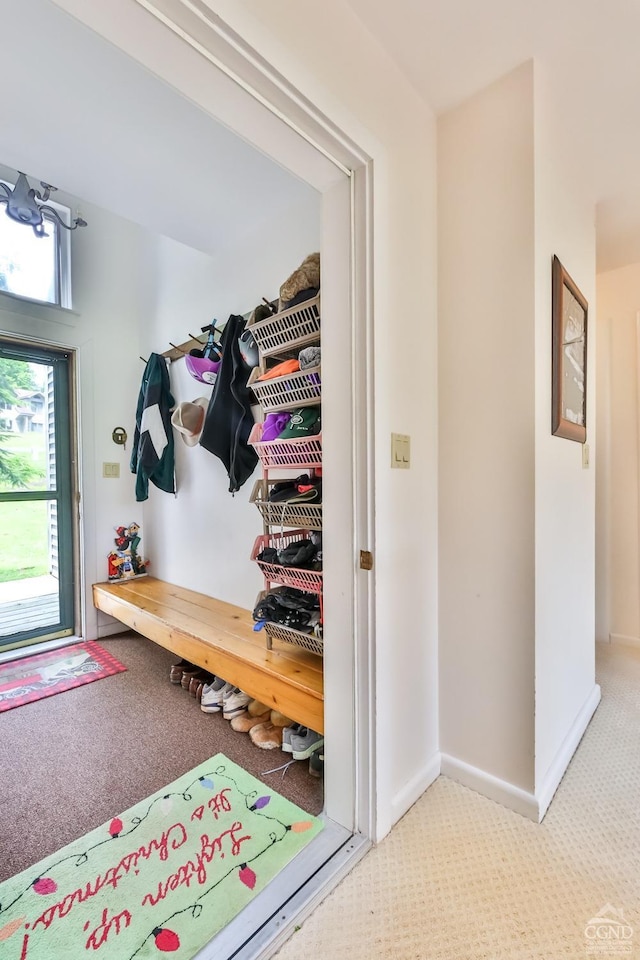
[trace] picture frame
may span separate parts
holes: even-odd
[[[587,300],[554,254],[552,268],[552,435],[582,443],[586,443],[587,413],[587,352],[588,306]]]

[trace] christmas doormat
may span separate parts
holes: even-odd
[[[126,667],[95,642],[89,641],[6,663],[0,665],[0,712],[4,711],[125,671]]]
[[[235,915],[322,829],[322,824],[239,768],[220,753],[145,800],[31,868],[0,884],[0,956],[5,960],[74,960],[95,956],[102,960],[146,960],[171,953],[177,960],[191,958]]]

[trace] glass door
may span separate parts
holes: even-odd
[[[0,340],[0,649],[72,634],[74,626],[74,569],[72,515],[73,491],[71,449],[70,359],[68,353]]]

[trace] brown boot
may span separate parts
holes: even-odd
[[[255,726],[266,723],[270,717],[270,712],[268,711],[260,716],[251,716],[249,712],[237,717],[233,718],[230,723],[232,729],[237,732],[247,733]]]
[[[293,721],[276,710],[272,710],[270,718],[271,722],[274,726],[281,727],[285,727],[293,725]]]
[[[255,699],[248,704],[247,708],[249,715],[253,717],[262,715],[269,712],[270,708],[266,705]]]

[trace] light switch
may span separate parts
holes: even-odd
[[[115,463],[103,462],[103,478],[120,478],[120,463]]]
[[[590,452],[588,444],[584,443],[582,446],[582,465],[583,469],[588,469],[590,465]]]
[[[391,438],[391,468],[410,469],[410,437],[407,435],[403,435],[392,433]]]

